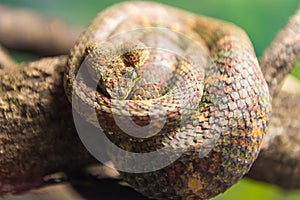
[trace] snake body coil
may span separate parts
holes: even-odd
[[[75,46],[71,51],[65,76],[65,91],[71,102],[75,99],[83,103],[96,112],[98,120],[92,119],[90,110],[80,106],[74,107],[82,116],[95,125],[99,123],[107,137],[117,146],[126,152],[141,153],[155,152],[168,147],[166,151],[153,158],[157,162],[162,163],[170,157],[177,157],[166,166],[152,171],[148,169],[158,163],[150,162],[146,154],[143,159],[148,162],[141,170],[125,160],[121,151],[108,150],[115,165],[121,167],[120,173],[127,182],[146,196],[163,199],[206,199],[223,192],[247,173],[259,152],[263,137],[266,132],[271,107],[268,88],[260,69],[250,41],[243,31],[232,24],[192,14],[155,3],[143,2],[130,2],[114,6],[99,14],[89,27],[82,35]],[[118,122],[126,122],[132,120],[138,127],[149,127],[135,136],[138,130],[132,131],[132,135],[128,135],[127,131],[119,127]],[[89,74],[87,80],[77,76],[81,65],[86,68]],[[159,47],[163,43],[176,52],[165,51]],[[110,39],[115,41],[115,46],[107,45]],[[130,32],[134,33],[134,38],[125,36]],[[151,31],[154,27],[163,27],[158,31]],[[185,41],[182,34],[191,39]],[[171,30],[181,36],[174,34],[165,30]],[[161,127],[161,121],[165,122]],[[146,66],[150,66],[150,71]]]

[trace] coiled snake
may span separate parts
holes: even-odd
[[[98,123],[105,134],[118,148],[108,150],[112,160],[125,180],[136,189],[147,196],[162,199],[206,199],[223,192],[247,173],[259,152],[262,140],[266,132],[271,107],[268,89],[251,44],[245,32],[231,24],[186,12],[155,3],[145,2],[128,2],[114,6],[99,14],[80,38],[71,51],[65,76],[64,83],[67,96],[81,116],[97,126]],[[142,153],[142,162],[133,164],[123,156]],[[91,110],[96,113],[98,120],[92,118]],[[160,151],[151,158],[147,153]],[[74,104],[74,100],[81,102],[80,106]],[[79,75],[79,69],[86,73]]]

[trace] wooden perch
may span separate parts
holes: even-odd
[[[273,110],[267,138],[265,147],[260,154],[257,160],[252,167],[248,176],[255,179],[271,183],[287,189],[300,189],[300,183],[300,120],[299,116],[300,110],[300,86],[299,82],[287,77],[287,75],[296,64],[300,57],[300,10],[298,10],[295,15],[291,18],[286,26],[281,30],[272,43],[264,52],[260,60],[260,64],[266,80],[269,86],[270,93],[273,98],[272,104]],[[285,87],[281,88],[286,79]]]
[[[67,54],[71,48],[81,32],[81,28],[71,26],[64,23],[57,19],[50,18],[43,15],[25,10],[9,8],[10,7],[0,6],[0,44],[7,48],[27,52],[32,53],[36,55],[46,56],[50,56],[63,54]]]
[[[281,87],[283,81],[285,77],[292,69],[295,65],[299,59],[300,51],[300,8],[295,15],[290,19],[286,27],[281,30],[272,43],[264,52],[260,60],[260,65],[263,73],[268,84],[271,95],[272,96],[276,95]]]
[[[0,45],[0,59],[1,57],[0,64],[0,69],[9,68],[15,65],[15,63],[10,57],[4,48]]]
[[[300,189],[300,120],[299,116],[300,110],[300,83],[293,78],[289,77],[283,88],[279,92],[277,97],[272,101],[273,109],[269,131],[269,141],[259,155],[259,156],[249,172],[248,177],[258,180],[274,184],[286,189]]]
[[[42,185],[42,179],[46,174],[58,171],[75,171],[95,161],[84,148],[78,136],[75,128],[73,122],[71,105],[66,98],[62,84],[62,79],[66,56],[52,58],[47,58],[31,63],[0,70],[0,167],[0,195],[6,192],[17,192]]]

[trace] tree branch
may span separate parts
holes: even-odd
[[[270,91],[272,97],[279,92],[282,82],[286,76],[296,64],[300,56],[300,8],[291,18],[288,23],[279,33],[275,38],[271,44],[264,52],[260,60],[260,64],[262,71],[269,86]]]
[[[72,108],[65,95],[62,80],[66,56],[60,57],[48,58],[22,65],[0,70],[0,167],[0,195],[9,192],[18,192],[42,185],[43,175],[57,171],[76,171],[91,163],[96,163],[83,146],[77,134],[73,121],[72,112]],[[91,126],[88,123],[83,126]]]
[[[266,80],[269,86],[270,93],[273,98],[272,104],[273,108],[272,115],[269,127],[269,132],[265,141],[266,143],[258,158],[249,172],[248,177],[274,184],[287,189],[300,189],[300,184],[299,180],[300,176],[300,122],[299,116],[300,110],[300,83],[290,78],[286,78],[287,75],[296,64],[300,57],[300,8],[293,17],[292,16],[285,28],[281,30],[272,43],[264,52],[260,60],[260,64]],[[283,88],[280,87],[284,84]]]
[[[15,63],[12,58],[8,55],[5,49],[0,45],[0,69],[9,68],[15,65]]]
[[[69,50],[74,44],[80,33],[82,29],[68,25],[64,23],[57,19],[49,18],[37,13],[19,9],[15,9],[3,6],[0,6],[0,44],[7,48],[31,53],[38,55],[45,56],[50,56],[54,55],[67,54]]]
[[[269,130],[269,134],[266,139],[266,143],[258,158],[255,162],[250,171],[247,177],[277,185],[286,189],[300,189],[300,120],[299,116],[300,110],[300,83],[290,77],[288,78],[283,88],[273,100],[273,110]]]

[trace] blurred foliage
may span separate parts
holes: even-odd
[[[296,65],[291,72],[293,76],[294,75],[299,81],[300,79],[300,61],[299,59]]]
[[[248,34],[253,43],[257,55],[260,56],[263,51],[270,43],[279,30],[285,25],[288,19],[297,9],[300,5],[300,0],[254,0],[250,1],[242,0],[191,0],[187,1],[179,0],[159,0],[158,2],[164,3],[196,13],[205,15],[221,19],[232,22],[245,30]],[[0,0],[1,4],[21,7],[36,10],[43,13],[60,18],[69,23],[85,26],[87,26],[97,13],[103,10],[107,7],[122,1],[114,0],[110,1],[90,0],[85,1],[79,0],[68,1],[66,0],[38,0]],[[252,200],[256,199],[271,200],[300,200],[300,191],[284,191],[274,186],[246,179],[243,179],[223,194],[213,199],[216,200]],[[300,79],[300,61],[297,68],[292,71]],[[25,59],[17,54],[18,60]]]
[[[272,40],[280,28],[284,26],[288,19],[296,10],[300,5],[299,0],[290,0],[286,1],[282,0],[254,0],[250,1],[240,0],[191,0],[187,1],[177,0],[160,0],[156,1],[167,4],[193,12],[221,19],[232,22],[244,29],[252,39],[257,55],[260,55],[264,49]],[[90,0],[85,1],[79,0],[74,0],[70,1],[64,0],[38,0],[0,0],[1,4],[16,6],[36,10],[45,13],[49,15],[56,16],[70,23],[87,26],[92,19],[96,16],[96,14],[111,5],[123,1],[115,0],[108,1]]]
[[[277,187],[266,183],[254,181],[253,180],[244,178],[245,179],[240,180],[238,183],[233,186],[223,194],[221,194],[211,200],[299,200],[300,198],[300,191],[289,191],[281,190],[281,189]]]

